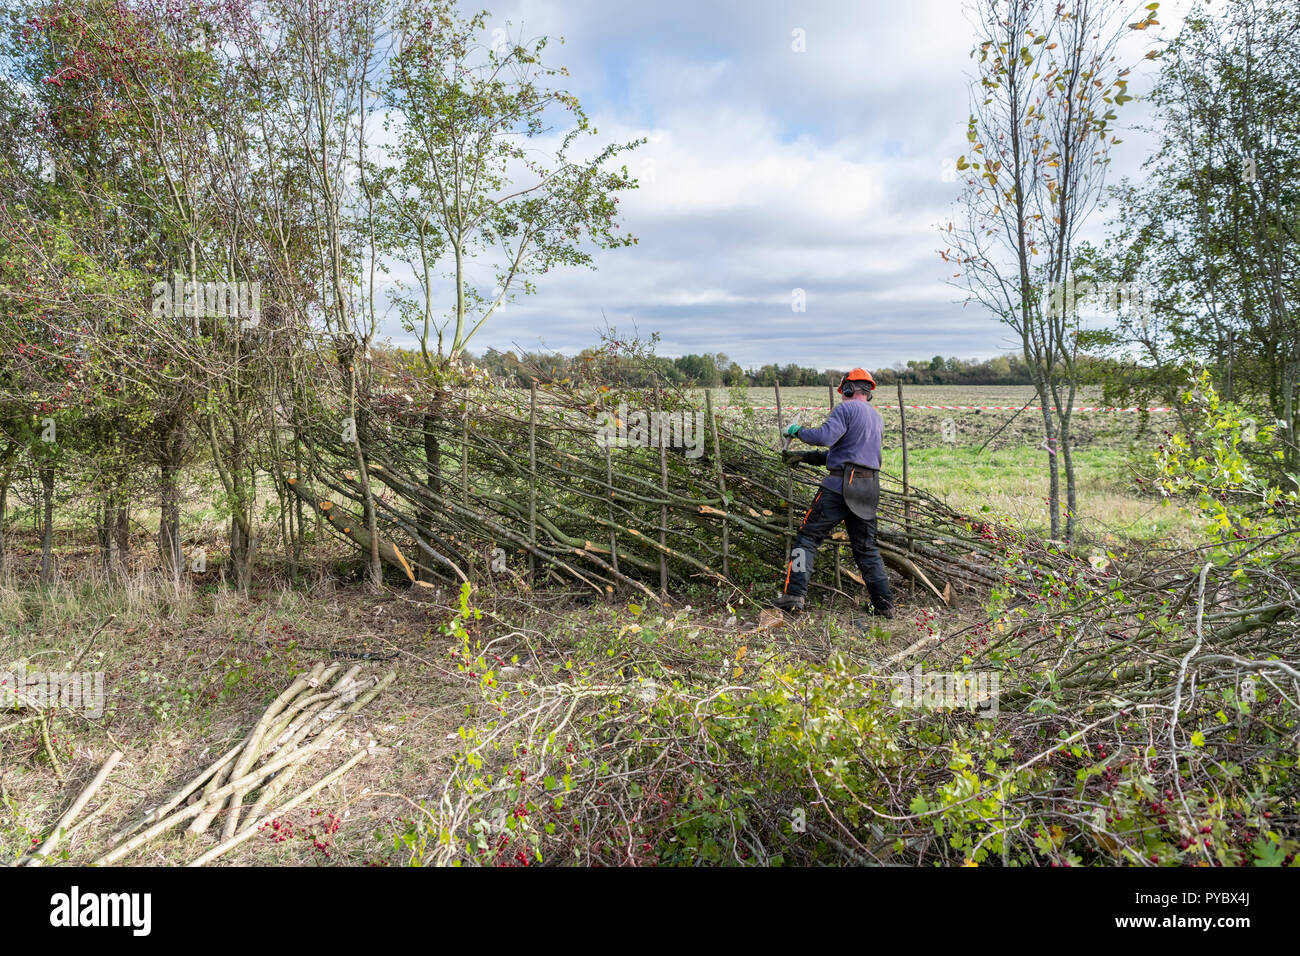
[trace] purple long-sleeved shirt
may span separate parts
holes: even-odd
[[[850,463],[880,469],[883,425],[881,416],[867,401],[853,400],[842,402],[834,408],[824,424],[817,428],[802,428],[796,436],[805,443],[829,447],[826,466],[833,469]],[[841,478],[830,474],[822,481],[822,486],[830,490],[841,491]]]

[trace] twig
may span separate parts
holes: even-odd
[[[86,645],[73,662],[69,670],[75,671],[85,656],[89,651],[97,638],[116,618],[116,614],[111,614],[108,618],[96,628],[88,640]]]

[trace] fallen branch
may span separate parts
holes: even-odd
[[[203,866],[242,843],[257,833],[261,827],[268,825],[281,815],[297,807],[337,780],[368,755],[367,750],[362,750],[315,784],[276,810],[260,819],[255,819],[246,826],[244,830],[203,854],[187,865],[191,867]]]
[[[103,764],[98,772],[57,823],[49,836],[33,854],[26,865],[30,867],[40,866],[56,847],[67,829],[73,821],[103,784],[113,769],[123,757],[122,751],[114,751]]]

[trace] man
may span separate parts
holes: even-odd
[[[869,592],[872,611],[879,616],[892,619],[893,600],[883,563],[875,541],[883,424],[880,414],[869,404],[876,384],[870,373],[857,367],[844,376],[837,391],[845,397],[819,429],[790,425],[785,433],[811,445],[830,446],[827,452],[783,452],[787,464],[824,465],[829,469],[795,539],[783,588],[775,603],[783,610],[796,611],[803,607],[816,552],[822,541],[841,521],[845,522],[854,558]]]

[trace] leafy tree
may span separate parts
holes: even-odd
[[[1120,311],[1113,330],[1100,340],[1125,361],[1123,376],[1109,383],[1116,392],[1157,396],[1173,405],[1189,369],[1204,364],[1224,398],[1260,405],[1285,425],[1279,433],[1287,469],[1297,470],[1296,390],[1300,380],[1300,318],[1295,305],[1300,273],[1300,97],[1294,79],[1300,68],[1300,29],[1290,3],[1259,0],[1220,11],[1197,7],[1164,55],[1161,73],[1151,98],[1157,109],[1159,148],[1147,163],[1147,175],[1141,183],[1124,182],[1115,192],[1116,217],[1105,249],[1090,251],[1088,265],[1102,281],[1132,283],[1151,292],[1145,308]]]
[[[617,192],[636,186],[624,167],[611,170],[611,160],[639,143],[605,145],[586,158],[579,156],[582,140],[597,134],[575,96],[553,84],[567,72],[544,62],[548,38],[483,46],[487,13],[461,18],[451,0],[414,0],[401,10],[398,28],[400,38],[385,99],[396,116],[397,142],[390,155],[396,174],[387,181],[390,202],[404,224],[403,245],[416,253],[421,298],[417,331],[427,363],[435,336],[437,355],[457,359],[480,328],[517,291],[532,292],[535,277],[554,267],[593,264],[589,245],[605,248],[635,244],[633,236],[618,233]],[[571,118],[557,148],[545,154],[538,148],[544,137],[556,134],[555,120],[567,113]],[[451,289],[444,299],[434,270],[445,255],[450,258]]]

